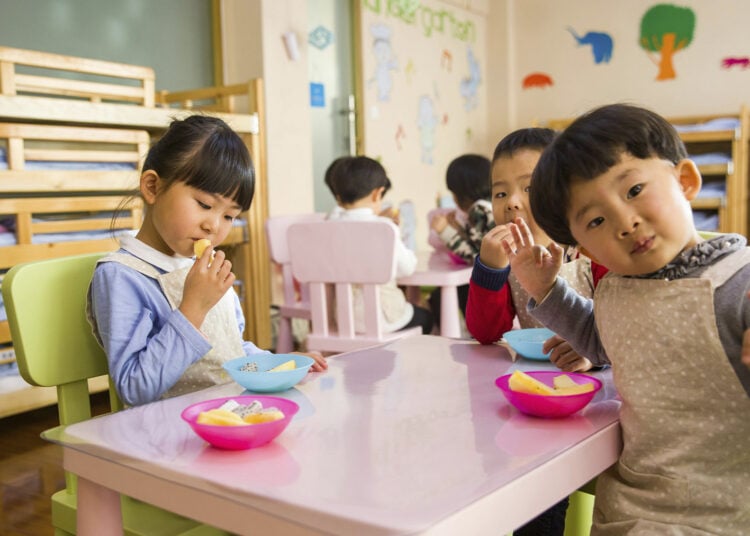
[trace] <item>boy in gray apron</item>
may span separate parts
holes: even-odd
[[[593,301],[581,297],[557,275],[562,259],[562,248],[553,243],[549,249],[535,244],[526,224],[519,219],[513,229],[513,245],[505,244],[514,274],[531,297],[527,310],[594,362],[611,362],[615,384],[622,400],[620,420],[624,445],[619,461],[598,479],[592,535],[746,535],[750,531],[750,369],[742,360],[743,335],[750,325],[750,305],[746,297],[750,282],[750,251],[743,236],[728,233],[704,241],[694,227],[690,204],[700,189],[701,177],[674,128],[656,113],[630,105],[610,105],[593,110],[573,122],[543,154],[533,174],[530,201],[535,220],[557,243],[576,244],[611,271],[597,286]]]

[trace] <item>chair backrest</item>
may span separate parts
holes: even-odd
[[[87,379],[108,374],[108,364],[104,352],[94,337],[85,315],[87,291],[97,261],[104,253],[91,254],[51,259],[16,265],[5,275],[1,286],[19,369],[22,377],[32,385],[57,387],[60,424],[70,424],[91,418],[91,411]],[[121,407],[111,386],[110,399],[114,409]]]
[[[287,240],[287,231],[292,224],[319,221],[325,220],[325,213],[310,213],[308,214],[275,216],[267,219],[265,225],[270,256],[272,261],[280,265],[282,273],[282,281],[284,297],[284,304],[291,305],[300,301],[305,302],[309,301],[306,284],[300,288],[301,299],[297,300],[296,291],[292,274],[289,247]]]
[[[395,249],[398,238],[398,228],[388,221],[342,221],[338,220],[292,224],[288,231],[288,240],[293,276],[303,283],[308,283],[310,287],[311,319],[311,330],[308,340],[308,348],[329,351],[343,351],[376,343],[384,339],[378,285],[389,282],[395,277],[396,269]],[[355,332],[353,285],[360,285],[363,298],[365,331],[362,335]],[[335,332],[329,321],[329,298],[326,288],[328,284],[335,288]]]

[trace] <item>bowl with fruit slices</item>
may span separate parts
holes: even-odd
[[[224,369],[229,373],[233,380],[249,391],[265,393],[280,392],[291,388],[304,378],[315,361],[307,356],[292,354],[257,354],[236,358],[228,361],[223,364]]]
[[[250,395],[238,395],[238,396],[219,398],[196,403],[189,406],[182,411],[181,416],[191,427],[196,434],[215,447],[230,450],[241,450],[263,446],[277,437],[288,425],[299,410],[299,406],[295,402],[281,397]]]
[[[602,387],[601,381],[587,374],[563,372],[558,370],[534,371],[527,372],[516,370],[511,374],[507,374],[496,379],[496,384],[511,404],[524,414],[546,418],[557,418],[569,416],[579,411],[589,404],[595,395]]]

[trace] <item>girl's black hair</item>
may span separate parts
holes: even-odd
[[[203,115],[193,115],[183,119],[174,119],[168,129],[150,149],[143,165],[142,171],[153,170],[168,186],[176,181],[180,181],[194,188],[233,199],[245,211],[249,209],[254,195],[255,175],[253,164],[247,147],[238,134],[219,118]]]
[[[484,156],[476,154],[464,154],[451,161],[446,171],[446,186],[455,196],[459,206],[466,208],[481,199],[489,200],[491,194],[489,178],[490,176],[491,162]]]
[[[530,193],[530,205],[534,219],[550,238],[561,244],[575,245],[576,241],[570,230],[567,214],[570,203],[570,184],[574,181],[592,180],[606,172],[618,163],[625,153],[639,159],[659,158],[676,164],[687,157],[685,146],[673,126],[663,117],[648,109],[626,104],[611,104],[594,109],[581,116],[565,129],[542,154],[533,172]]]

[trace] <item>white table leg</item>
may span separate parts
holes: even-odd
[[[122,536],[123,530],[120,497],[119,493],[88,480],[78,477],[77,482],[77,535],[82,536]]]
[[[460,338],[461,334],[459,313],[458,294],[456,286],[441,286],[441,306],[440,335],[451,338]]]

